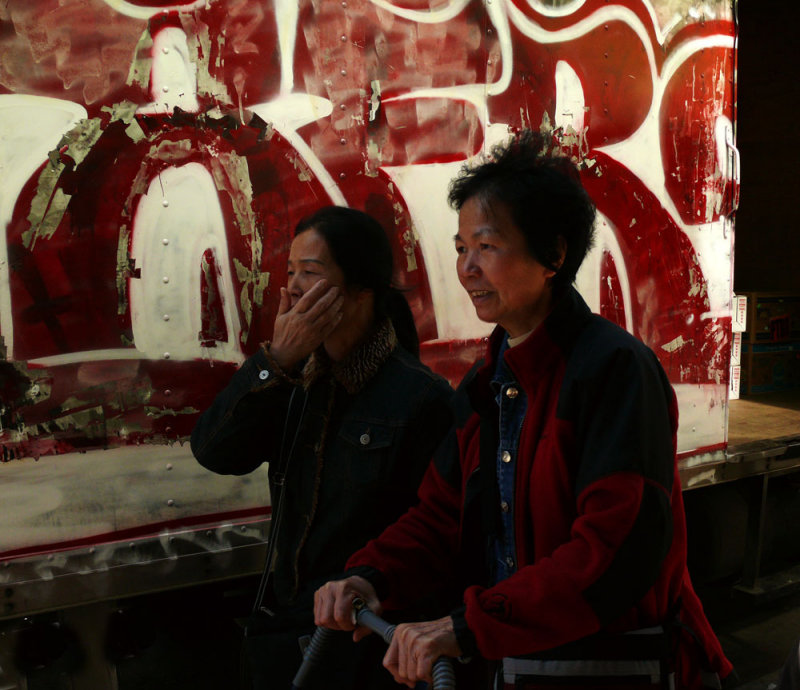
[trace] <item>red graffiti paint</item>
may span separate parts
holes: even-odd
[[[388,171],[403,167],[424,170],[466,161],[487,148],[490,128],[552,127],[559,117],[557,71],[565,63],[581,85],[583,131],[578,145],[563,131],[564,147],[585,163],[583,179],[621,252],[601,254],[598,286],[600,313],[630,329],[657,353],[673,383],[708,384],[727,380],[728,318],[712,312],[708,278],[689,229],[723,219],[730,211],[735,184],[719,162],[720,127],[733,119],[731,21],[719,19],[686,20],[663,32],[649,2],[588,0],[572,11],[546,14],[523,0],[487,4],[474,2],[440,20],[443,4],[409,0],[385,9],[365,0],[287,3],[297,15],[276,16],[276,5],[249,0],[160,13],[147,20],[125,16],[100,1],[45,0],[7,7],[9,29],[0,45],[0,95],[40,95],[82,105],[88,115],[39,165],[17,194],[5,235],[8,259],[7,284],[13,329],[1,334],[10,353],[0,364],[0,394],[4,403],[0,435],[6,458],[186,438],[197,417],[236,366],[217,354],[237,346],[244,357],[270,337],[292,229],[299,219],[325,203],[345,203],[373,214],[389,232],[397,259],[396,284],[405,291],[417,321],[425,361],[456,383],[482,349],[482,338],[443,338],[434,314],[435,283],[452,265],[426,265],[410,201]],[[200,316],[191,334],[195,355],[185,358],[137,350],[135,294],[150,269],[136,243],[145,235],[159,181],[186,166],[200,166],[222,220],[224,241],[203,246],[185,273],[195,282]],[[198,110],[133,111],[165,97],[154,88],[154,64],[163,59],[152,43],[172,30],[185,37],[188,63],[196,67]],[[615,156],[611,147],[633,143],[646,127],[653,127],[650,156],[664,182],[657,186]],[[156,9],[174,4],[148,0],[137,5]],[[269,122],[255,112],[278,114]]]

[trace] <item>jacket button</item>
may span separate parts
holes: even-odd
[[[501,458],[504,463],[510,463],[512,458],[510,452],[506,451],[503,451]]]
[[[365,446],[369,444],[371,439],[370,438],[369,434],[365,433],[360,436],[360,443]]]
[[[506,564],[508,568],[513,569],[515,564],[514,560],[511,556],[507,556],[505,560]]]
[[[510,506],[508,502],[502,500],[501,505],[501,509],[503,513],[508,513],[510,509]]]
[[[259,373],[259,377],[261,380],[265,380],[269,378],[269,371],[265,370],[261,370]]]
[[[515,387],[510,387],[506,389],[505,395],[510,399],[514,399],[518,396],[519,392],[517,388]]]

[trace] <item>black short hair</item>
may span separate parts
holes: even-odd
[[[594,234],[595,206],[582,184],[577,166],[567,157],[559,153],[551,136],[524,129],[505,143],[493,147],[489,156],[476,165],[466,165],[450,185],[449,202],[458,211],[470,199],[474,198],[491,209],[492,202],[505,204],[515,224],[525,238],[527,249],[533,258],[556,273],[551,282],[554,294],[560,293],[573,283],[578,270],[592,244]],[[563,236],[567,249],[563,264],[558,268],[559,238]]]
[[[295,236],[311,229],[315,230],[325,241],[334,261],[342,271],[347,286],[369,289],[373,292],[376,320],[387,316],[391,319],[401,345],[412,354],[419,355],[419,341],[410,307],[402,293],[393,287],[394,262],[392,249],[385,230],[378,221],[368,214],[353,208],[338,206],[325,206],[302,219],[295,228]]]

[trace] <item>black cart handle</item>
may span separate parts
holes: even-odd
[[[356,598],[353,602],[356,622],[381,636],[387,644],[390,644],[394,634],[396,626],[385,621],[372,611],[362,599]],[[434,662],[432,670],[432,690],[455,690],[455,677],[452,662],[448,657],[442,656]]]
[[[292,683],[292,690],[300,690],[306,687],[311,670],[315,667],[321,658],[327,641],[336,631],[319,626],[316,629],[304,654],[303,661]],[[362,599],[356,598],[353,602],[354,613],[357,624],[365,627],[379,635],[388,644],[392,641],[396,626],[385,621],[372,611]],[[455,690],[455,676],[451,659],[443,656],[434,662],[432,670],[432,690]]]

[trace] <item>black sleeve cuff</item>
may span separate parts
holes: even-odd
[[[362,565],[349,568],[345,573],[345,577],[356,576],[360,576],[369,582],[373,587],[379,600],[382,601],[388,597],[390,593],[389,583],[383,573],[371,566]]]
[[[465,617],[466,609],[466,605],[461,606],[450,613],[453,623],[455,636],[462,653],[462,657],[474,657],[479,655],[476,639],[474,635],[468,626]]]

